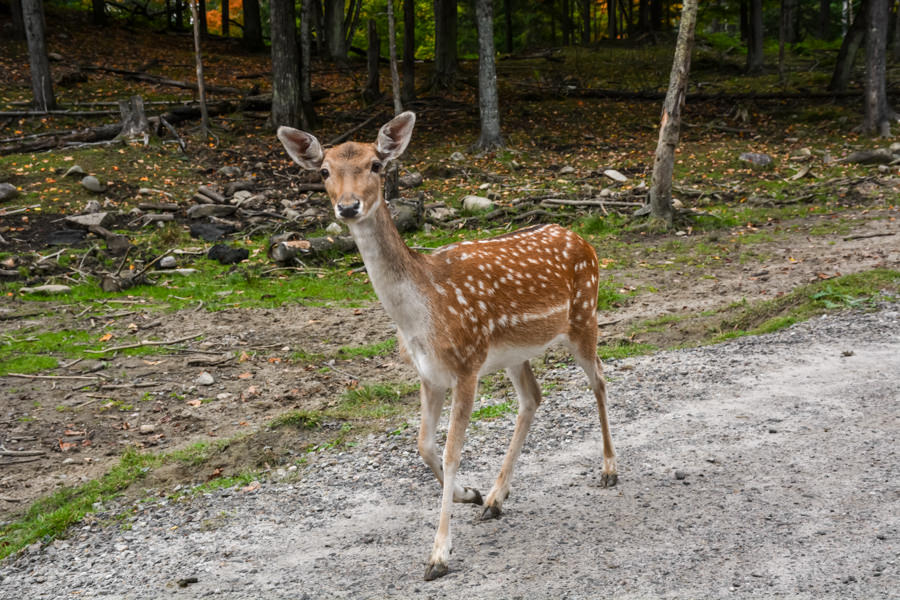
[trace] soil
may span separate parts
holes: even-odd
[[[347,387],[378,382],[416,382],[415,375],[395,351],[386,356],[342,360],[333,358],[340,347],[367,345],[393,338],[394,327],[377,303],[361,309],[288,305],[278,309],[165,312],[153,309],[142,299],[108,302],[108,312],[102,317],[84,315],[79,305],[55,305],[51,313],[17,319],[9,316],[34,312],[35,306],[15,300],[5,301],[0,310],[4,335],[19,339],[37,324],[44,330],[74,329],[111,331],[116,339],[129,334],[171,341],[202,333],[203,342],[188,340],[169,352],[138,357],[111,356],[76,362],[61,360],[62,367],[46,374],[54,378],[4,377],[0,389],[0,440],[8,451],[42,451],[42,455],[4,457],[0,477],[0,519],[21,511],[31,501],[60,487],[73,485],[106,472],[126,447],[172,450],[200,441],[220,440],[259,430],[276,417],[291,409],[319,409],[335,403]],[[753,244],[752,251],[763,260],[723,262],[676,271],[662,268],[637,268],[610,273],[640,290],[657,289],[659,293],[639,294],[620,307],[600,315],[602,340],[626,336],[636,322],[657,316],[691,314],[744,299],[773,298],[809,281],[879,267],[896,268],[900,261],[900,236],[896,219],[898,210],[845,211],[840,215],[852,225],[840,233],[809,235],[809,228],[833,219],[828,216],[811,217],[796,227],[784,226],[775,241]],[[216,474],[270,466],[283,441],[272,433],[260,444],[252,444],[189,477],[199,482]],[[697,334],[675,323],[635,341],[649,341],[660,347],[674,347]],[[215,383],[201,386],[195,381],[203,371],[211,375]],[[294,351],[327,357],[305,360],[291,358]],[[315,443],[314,432],[307,441],[292,439],[289,444]],[[170,483],[156,477],[149,484],[164,486]],[[636,256],[645,247],[635,244]]]

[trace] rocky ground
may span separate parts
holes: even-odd
[[[549,391],[523,455],[502,519],[482,524],[472,505],[454,505],[454,549],[449,576],[432,583],[421,581],[438,514],[439,489],[415,452],[415,427],[393,434],[374,434],[353,448],[313,454],[308,465],[263,482],[174,501],[156,500],[107,506],[63,540],[36,546],[0,566],[0,598],[432,598],[735,598],[895,598],[900,585],[900,512],[897,408],[900,392],[900,305],[885,305],[879,312],[828,315],[771,335],[738,339],[719,345],[615,361],[608,365],[611,423],[619,457],[619,486],[600,489],[600,439],[593,402],[582,374],[567,366],[550,367],[540,378]],[[514,414],[471,426],[461,471],[464,482],[488,490],[512,430]]]

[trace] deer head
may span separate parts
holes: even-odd
[[[370,144],[349,142],[324,150],[315,136],[306,132],[284,126],[278,128],[277,135],[291,158],[300,166],[309,170],[318,170],[325,184],[325,188],[334,208],[336,218],[346,222],[363,220],[373,214],[374,209],[382,203],[385,166],[404,152],[410,140],[415,121],[415,114],[408,111],[400,114],[381,128],[375,142]]]

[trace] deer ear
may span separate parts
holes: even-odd
[[[289,155],[297,164],[306,169],[311,170],[318,170],[323,161],[324,155],[322,148],[316,137],[303,131],[284,126],[280,126],[277,131],[277,136],[283,145]]]
[[[410,111],[406,111],[397,116],[380,129],[375,145],[376,152],[382,160],[388,161],[396,158],[403,154],[410,140],[415,122],[416,117],[414,113]]]

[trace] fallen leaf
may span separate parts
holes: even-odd
[[[248,379],[253,377],[253,374],[249,372],[246,372],[238,375],[238,379]]]
[[[244,362],[250,360],[250,356],[248,355],[246,351],[243,351],[240,356],[239,358],[239,362]]]
[[[191,400],[187,401],[187,404],[193,407],[198,407],[202,405],[202,400],[198,399],[193,399],[195,400]]]
[[[101,342],[106,342],[112,339],[113,337],[112,333],[107,333],[100,337],[99,340]]]
[[[79,435],[81,436],[86,435],[87,431],[80,431],[68,429],[64,430],[64,435],[69,436],[74,436]]]
[[[260,484],[258,481],[254,481],[249,484],[241,489],[241,492],[252,492],[257,490],[260,488]]]
[[[77,449],[80,445],[76,442],[65,442],[58,438],[59,449],[63,452],[67,452],[74,449]]]

